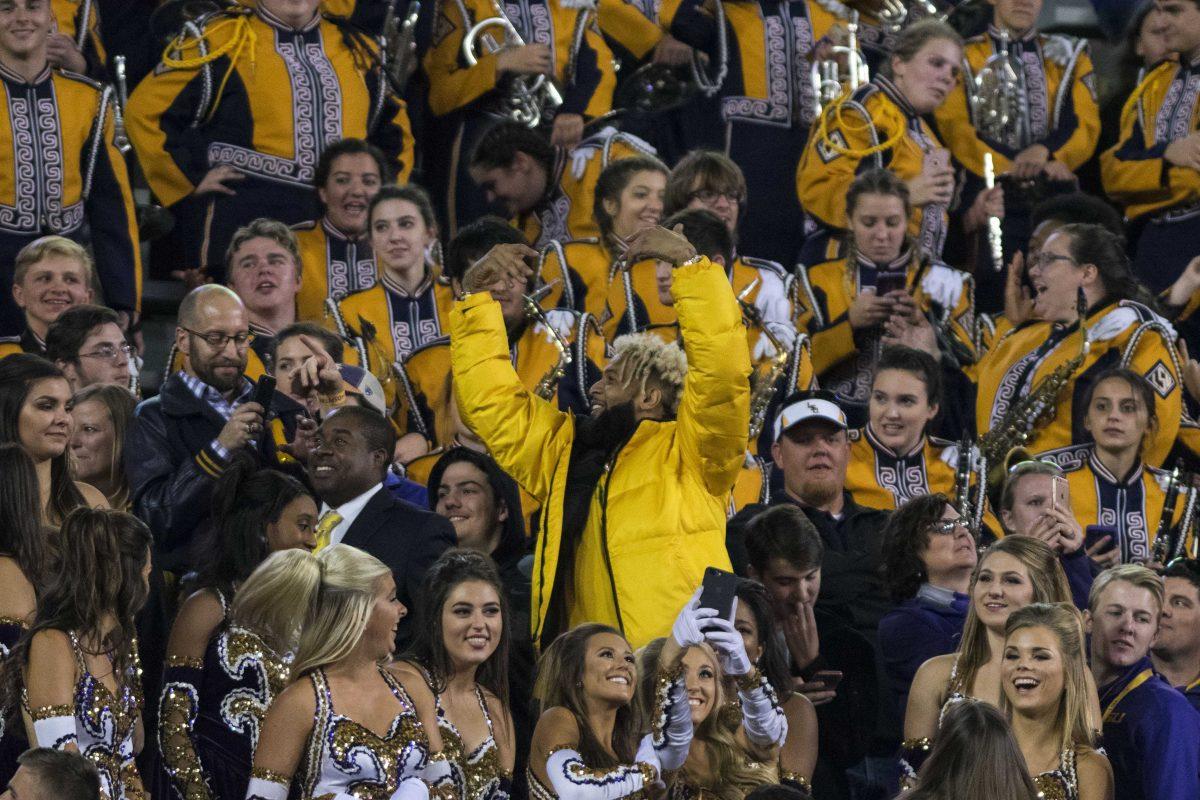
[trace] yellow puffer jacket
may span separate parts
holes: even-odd
[[[635,648],[668,633],[675,615],[699,584],[707,566],[731,569],[725,546],[725,504],[743,461],[749,413],[749,357],[740,312],[723,270],[706,260],[676,269],[673,290],[689,368],[675,422],[643,421],[603,475],[591,499],[586,523],[575,556],[573,586],[567,589],[570,626],[595,620],[618,627]],[[575,431],[574,417],[531,395],[519,381],[512,367],[500,306],[484,292],[456,303],[450,318],[454,388],[463,420],[484,440],[497,463],[543,505],[532,579],[532,636],[539,646],[548,611],[559,560],[567,473]]]

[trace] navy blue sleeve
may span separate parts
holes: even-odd
[[[1200,715],[1174,689],[1155,694],[1166,700],[1153,714],[1143,715],[1143,722],[1135,732],[1134,741],[1140,742],[1142,782],[1142,797],[1154,800],[1196,800],[1200,795]]]
[[[1083,547],[1071,554],[1064,554],[1059,558],[1068,580],[1072,595],[1072,601],[1080,609],[1085,611],[1088,607],[1088,601],[1093,579],[1089,561]]]

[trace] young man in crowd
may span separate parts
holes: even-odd
[[[1200,563],[1195,559],[1178,559],[1167,566],[1164,575],[1164,599],[1158,633],[1151,652],[1151,657],[1155,671],[1185,694],[1192,706],[1200,712]]]
[[[121,328],[119,315],[110,308],[88,304],[70,308],[63,312],[49,328],[46,339],[46,357],[56,363],[70,382],[73,394],[92,384],[109,384],[130,387],[130,379],[137,369],[133,350],[127,343]]]
[[[226,256],[226,282],[243,302],[252,336],[250,347],[254,357],[259,363],[247,371],[254,378],[271,368],[269,360],[272,339],[277,332],[297,321],[297,297],[301,287],[301,261],[295,234],[285,225],[272,219],[258,218],[234,232]]]
[[[1159,618],[1163,605],[1163,582],[1154,572],[1137,564],[1115,566],[1100,574],[1093,585],[1085,618],[1090,641],[1091,668],[1097,686],[1103,717],[1103,741],[1122,800],[1193,800],[1200,795],[1200,715],[1166,680],[1155,674],[1149,654],[1159,630]]]
[[[71,240],[60,236],[47,236],[32,241],[18,252],[15,257],[11,297],[24,318],[24,328],[20,335],[0,337],[0,358],[18,352],[46,355],[46,338],[51,325],[66,309],[93,301],[94,270],[91,258],[83,247]]]

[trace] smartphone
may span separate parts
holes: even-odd
[[[823,683],[828,691],[834,691],[843,678],[843,672],[834,670],[822,670],[815,673],[812,678],[812,682],[816,682]]]
[[[929,174],[946,171],[950,166],[950,151],[945,148],[936,148],[925,154],[923,165],[923,173]]]
[[[272,376],[268,374],[264,374],[258,380],[255,386],[251,397],[251,401],[260,404],[264,410],[264,415],[269,413],[271,406],[271,402],[274,396],[276,389],[276,379]]]
[[[1053,508],[1069,512],[1070,506],[1069,484],[1066,478],[1061,476],[1055,476],[1052,480],[1052,493],[1051,504]]]
[[[1119,532],[1117,528],[1112,526],[1098,525],[1088,525],[1085,530],[1085,536],[1084,545],[1085,551],[1090,549],[1102,539],[1106,536],[1110,538],[1110,544],[1097,554],[1104,554],[1119,546]]]
[[[733,615],[733,603],[736,595],[736,591],[742,580],[733,573],[718,569],[714,567],[708,567],[705,572],[702,585],[702,591],[699,601],[701,607],[716,609],[720,618],[732,620]]]
[[[876,282],[876,297],[882,297],[893,291],[904,291],[907,287],[907,276],[905,272],[896,272],[886,271],[877,273]]]

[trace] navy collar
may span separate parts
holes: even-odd
[[[1114,485],[1121,486],[1127,486],[1141,481],[1144,466],[1140,458],[1136,461],[1129,474],[1122,479],[1113,474],[1099,459],[1093,446],[1088,452],[1088,459],[1091,470],[1102,479]]]
[[[1142,672],[1146,669],[1152,669],[1152,663],[1148,655],[1128,668],[1117,678],[1108,684],[1098,688],[1098,692],[1101,708],[1105,707],[1114,698],[1132,681]]]
[[[35,86],[42,83],[51,77],[52,71],[48,61],[33,81],[26,80],[26,78],[0,62],[0,77],[7,82],[19,85],[28,86]]]
[[[1038,34],[1036,28],[1032,28],[1020,36],[1014,34],[1010,31],[1008,32],[1010,44],[1029,44],[1036,41]],[[998,47],[1001,37],[1001,29],[993,23],[988,25],[988,34]]]
[[[259,2],[254,11],[266,22],[273,27],[285,32],[294,33],[302,33],[310,31],[318,26],[322,18],[319,9],[315,12],[313,16],[309,21],[298,28],[291,26],[265,8]]]

